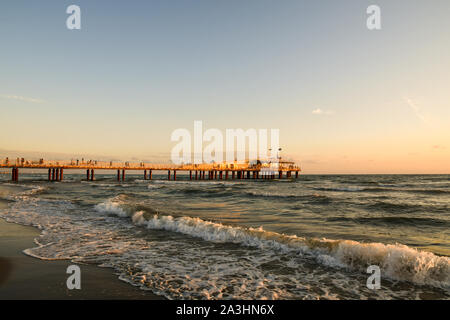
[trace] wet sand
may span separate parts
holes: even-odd
[[[40,233],[36,228],[9,223],[0,217],[0,299],[142,299],[155,300],[164,298],[147,291],[141,290],[119,280],[113,270],[90,265],[79,265],[81,272],[81,290],[68,290],[66,284],[66,280],[71,275],[66,273],[67,266],[74,264],[69,261],[45,261],[25,255],[22,250],[35,246],[33,241]],[[5,206],[3,202],[0,206]]]

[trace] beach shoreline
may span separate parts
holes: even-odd
[[[338,299],[342,300],[385,299],[448,299],[448,242],[444,235],[448,229],[447,208],[448,176],[427,176],[375,177],[363,175],[351,178],[338,176],[325,180],[320,176],[312,176],[297,182],[245,183],[170,181],[145,181],[141,179],[130,179],[125,183],[115,183],[111,177],[99,175],[95,181],[82,181],[82,176],[70,177],[64,182],[49,183],[36,174],[23,175],[24,183],[3,182],[0,189],[0,228],[0,299],[165,299],[223,300],[244,299],[256,300],[261,299]],[[70,275],[65,270],[76,262],[81,268],[81,290],[68,290],[65,284]],[[380,266],[382,290],[373,290],[367,286],[366,265]]]
[[[36,228],[8,222],[0,217],[0,299],[5,300],[35,299],[44,300],[114,299],[137,300],[159,300],[165,298],[156,295],[149,291],[145,291],[119,280],[112,269],[99,267],[94,265],[77,264],[81,270],[81,290],[68,290],[65,282],[69,276],[66,272],[68,266],[74,264],[67,260],[46,261],[25,255],[22,250],[35,246],[34,239],[41,233]]]

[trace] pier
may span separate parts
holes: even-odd
[[[300,167],[292,162],[284,161],[280,161],[276,163],[262,163],[258,161],[252,164],[248,161],[240,163],[236,162],[232,163],[194,164],[177,165],[173,164],[155,164],[140,162],[141,163],[93,161],[95,160],[83,161],[76,160],[64,161],[45,161],[41,159],[38,161],[30,161],[23,158],[11,161],[7,158],[1,162],[0,168],[7,169],[11,169],[11,181],[15,182],[19,181],[19,169],[43,169],[48,170],[47,181],[62,181],[64,177],[64,173],[70,170],[86,170],[86,180],[91,181],[95,180],[95,172],[101,170],[110,170],[118,172],[116,178],[118,182],[126,180],[126,172],[140,171],[144,180],[152,180],[154,172],[160,172],[167,173],[167,180],[177,180],[177,173],[181,172],[185,173],[189,180],[233,180],[237,179],[244,180],[251,180],[263,179],[267,180],[276,179],[287,179],[298,178],[301,171]]]

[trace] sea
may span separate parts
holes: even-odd
[[[117,182],[115,174],[96,174],[96,181],[86,181],[84,174],[66,174],[61,182],[46,182],[46,173],[28,173],[21,171],[19,183],[10,182],[10,175],[0,175],[0,201],[9,204],[0,214],[6,221],[38,227],[41,233],[35,240],[35,246],[24,250],[26,255],[45,260],[70,260],[78,264],[91,264],[111,269],[121,281],[170,299],[450,299],[450,175],[300,175],[298,179],[264,180],[211,180],[193,181],[179,173],[176,181],[168,181],[166,175],[153,174],[153,180],[144,180],[142,175],[129,174],[124,182]],[[375,269],[379,270],[379,288],[368,285],[374,281]]]

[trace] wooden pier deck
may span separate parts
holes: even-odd
[[[87,161],[72,160],[68,161],[30,161],[23,158],[15,161],[5,160],[0,163],[0,168],[7,168],[11,169],[11,181],[19,181],[19,169],[48,169],[48,181],[59,181],[63,180],[64,174],[64,170],[86,170],[86,180],[95,180],[95,170],[112,170],[117,171],[117,181],[124,181],[126,176],[126,171],[142,171],[144,180],[152,180],[154,172],[166,171],[168,180],[177,180],[177,172],[189,173],[189,180],[217,180],[240,179],[272,179],[293,178],[293,174],[297,179],[301,170],[300,167],[291,162],[284,162],[282,161],[277,164],[265,164],[233,163],[209,164],[190,164],[186,165],[141,163],[121,162],[108,162],[91,160]]]

